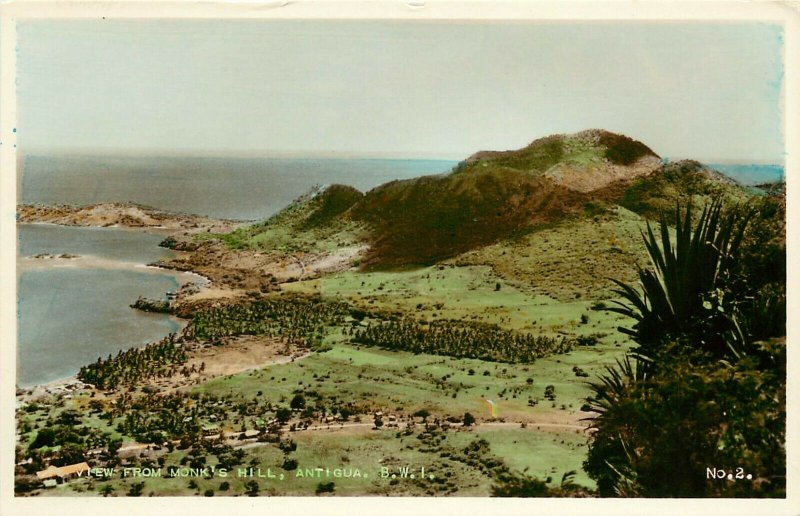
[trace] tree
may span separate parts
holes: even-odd
[[[141,496],[144,486],[144,482],[139,482],[137,483],[133,483],[131,486],[127,495],[133,497],[137,497]]]
[[[54,446],[55,442],[56,434],[55,429],[47,427],[49,428],[44,428],[38,431],[36,436],[33,441],[29,446],[29,450],[40,448],[44,446]]]
[[[245,484],[246,491],[245,489],[245,495],[253,497],[258,496],[260,491],[260,487],[257,481],[251,480]]]
[[[417,411],[412,415],[416,417],[421,417],[423,420],[423,422],[427,420],[427,419],[430,415],[429,411],[426,409],[422,409]]]
[[[335,491],[335,486],[334,482],[329,482],[325,483],[319,483],[315,490],[315,494],[332,493]]]
[[[472,426],[475,422],[475,418],[468,412],[464,414],[463,419],[463,425],[467,427]]]
[[[280,423],[284,424],[290,420],[292,414],[291,410],[285,407],[280,407],[276,412],[276,417]]]
[[[306,403],[305,397],[300,392],[294,396],[290,402],[290,407],[294,410],[301,410],[305,407]]]
[[[651,374],[652,369],[636,360],[627,359],[607,373],[600,382],[593,385],[592,409],[598,413],[592,424],[594,430],[584,468],[597,482],[601,496],[694,497],[729,496],[785,496],[785,340],[763,343],[763,352],[773,357],[776,366],[764,369],[752,356],[721,367],[719,363],[705,361],[697,352],[679,353],[683,346],[675,345],[666,348],[658,358],[659,368],[657,374]],[[706,477],[706,467],[734,464],[755,477],[751,482],[720,482]]]

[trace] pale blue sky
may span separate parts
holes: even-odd
[[[181,151],[195,154],[253,152],[339,153],[418,155],[461,158],[477,150],[517,148],[542,135],[600,127],[641,139],[662,156],[781,162],[784,150],[782,131],[782,28],[763,24],[378,22],[290,21],[219,21],[23,20],[18,25],[18,140],[21,152],[48,150],[104,152],[119,150],[153,153]]]

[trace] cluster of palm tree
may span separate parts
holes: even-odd
[[[202,310],[195,313],[191,323],[184,333],[187,338],[208,341],[236,335],[266,335],[285,338],[290,342],[304,344],[312,337],[324,335],[329,327],[343,324],[350,311],[350,307],[345,303],[324,300],[318,297],[292,297],[282,296],[247,304],[236,304]]]
[[[110,355],[105,359],[99,358],[96,362],[80,368],[78,378],[82,381],[102,389],[115,389],[122,386],[136,385],[145,379],[170,376],[176,373],[187,360],[185,351],[181,343],[182,338],[173,333],[161,340],[147,345],[141,348],[134,348],[119,352],[115,357]]]
[[[412,319],[385,321],[352,330],[352,342],[388,349],[501,362],[518,363],[528,363],[547,355],[555,353],[565,353],[572,349],[573,341],[564,337],[555,338],[511,331],[492,325],[482,325],[450,320],[444,320],[425,324]]]

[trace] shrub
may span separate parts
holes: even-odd
[[[319,483],[315,490],[315,494],[332,493],[335,491],[335,486],[334,482],[329,482],[325,483]]]
[[[464,414],[463,419],[463,425],[467,427],[472,426],[475,422],[475,418],[468,412]]]

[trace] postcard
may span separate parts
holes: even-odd
[[[2,5],[2,38],[3,324],[3,505],[11,514],[68,510],[197,513],[252,510],[392,513],[458,511],[646,513],[650,511],[796,514],[796,454],[787,454],[793,419],[789,353],[792,219],[787,198],[797,166],[797,11],[779,2],[679,4],[306,2],[279,4],[22,3]]]

